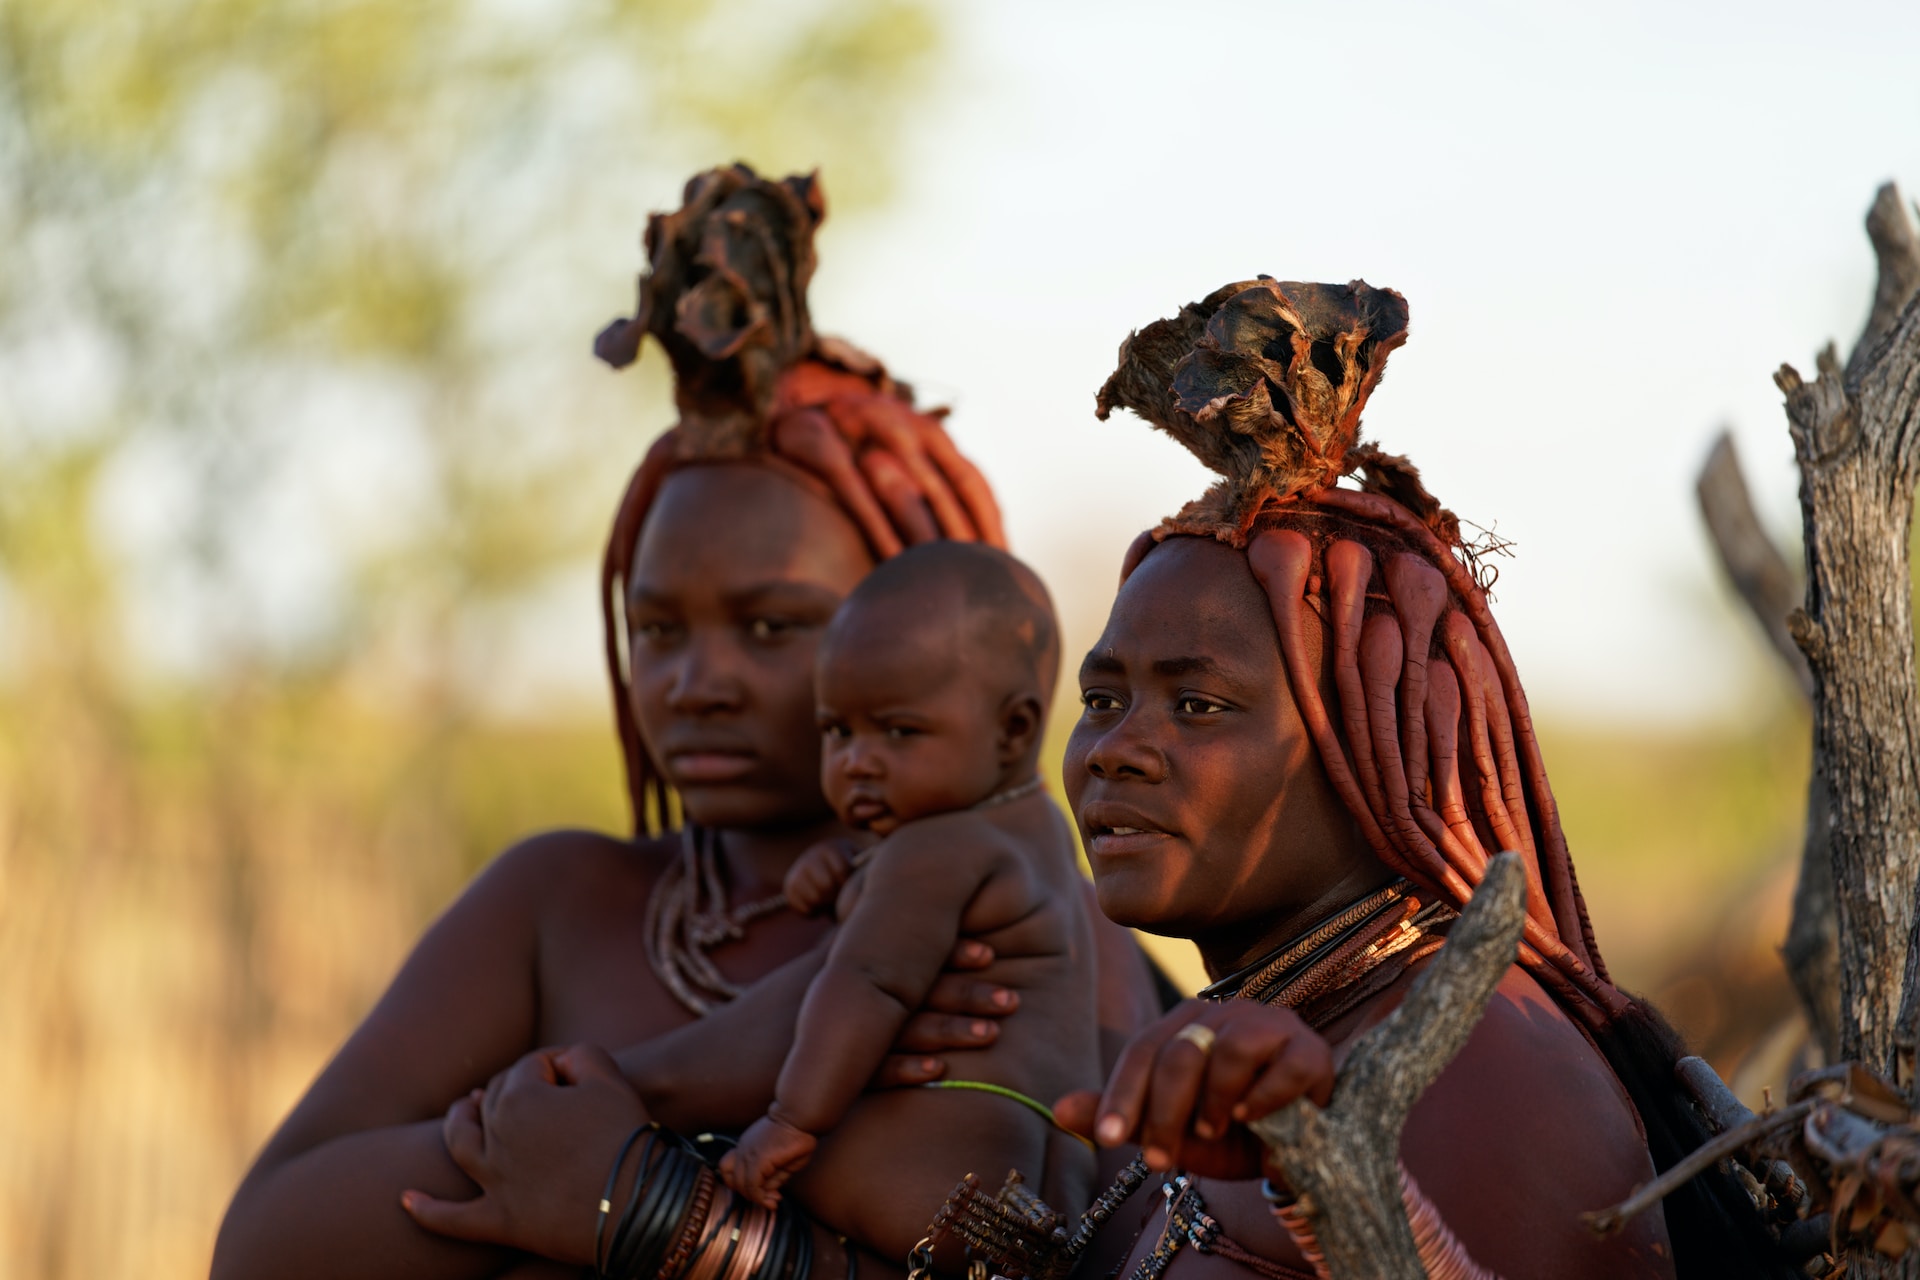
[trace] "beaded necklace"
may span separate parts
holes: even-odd
[[[744,988],[724,976],[707,953],[721,944],[742,939],[749,925],[787,908],[784,892],[733,907],[729,902],[718,833],[689,823],[681,829],[681,853],[658,881],[649,898],[644,924],[646,956],[656,976],[681,1004],[699,1016],[737,997]],[[1041,790],[1042,778],[1036,774],[1023,782],[989,795],[969,807],[974,810],[989,809],[1020,800]],[[854,858],[855,867],[865,864],[875,845]]]
[[[681,829],[681,853],[658,880],[649,897],[644,924],[645,947],[648,963],[665,988],[684,1006],[699,1016],[738,996],[743,988],[725,977],[707,954],[722,943],[743,939],[748,925],[787,908],[785,894],[778,894],[736,906],[730,905],[717,833],[689,824]]]
[[[1215,1002],[1238,998],[1298,1009],[1312,1026],[1324,1026],[1363,1002],[1399,976],[1408,965],[1437,949],[1443,940],[1437,930],[1458,916],[1445,902],[1426,902],[1408,881],[1400,879],[1355,902],[1301,936],[1200,990],[1199,998]]]

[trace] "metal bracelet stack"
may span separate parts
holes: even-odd
[[[722,1185],[713,1167],[677,1136],[654,1125],[636,1131],[620,1149],[603,1195],[595,1244],[595,1275],[602,1280],[809,1280],[812,1260],[811,1222],[789,1204],[773,1212],[736,1197]],[[608,1243],[602,1244],[613,1195],[628,1154],[642,1135],[634,1184]]]

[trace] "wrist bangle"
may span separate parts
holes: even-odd
[[[616,1189],[620,1170],[624,1163],[627,1155],[637,1140],[650,1126],[642,1125],[634,1129],[623,1142],[617,1153],[599,1202],[594,1243],[594,1268],[596,1276],[603,1276],[605,1263],[603,1238],[606,1224],[611,1208],[611,1199]]]

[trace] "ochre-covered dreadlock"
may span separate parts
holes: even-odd
[[[1243,550],[1270,603],[1292,694],[1328,776],[1376,855],[1393,871],[1463,907],[1495,850],[1519,851],[1529,886],[1520,962],[1593,1038],[1637,1103],[1657,1168],[1665,1169],[1703,1142],[1707,1130],[1673,1085],[1678,1040],[1657,1013],[1614,987],[1595,943],[1522,686],[1455,518],[1428,493],[1411,463],[1359,440],[1360,416],[1390,353],[1407,339],[1408,311],[1399,293],[1369,286],[1282,282],[1263,277],[1230,285],[1129,336],[1096,404],[1100,418],[1126,407],[1178,440],[1222,477],[1205,495],[1136,540],[1123,565],[1123,579],[1167,536],[1208,536]],[[1784,1274],[1738,1184],[1721,1174],[1667,1199],[1668,1221],[1681,1276]],[[1321,695],[1323,673],[1332,676],[1333,707]]]
[[[636,831],[659,832],[669,821],[668,786],[643,746],[633,711],[620,638],[626,633],[626,587],[645,516],[666,477],[682,466],[732,463],[770,467],[835,503],[854,521],[877,560],[911,545],[944,538],[1006,546],[1000,515],[989,485],[947,437],[940,411],[917,411],[910,388],[890,377],[880,362],[847,343],[814,334],[806,292],[815,266],[813,239],[826,210],[817,175],[766,181],[742,164],[697,174],[687,185],[681,210],[651,217],[644,239],[650,268],[640,276],[636,315],[610,324],[595,341],[596,354],[618,369],[636,360],[644,335],[653,334],[672,362],[679,422],[652,446],[627,485],[605,550],[601,587],[605,646]]]

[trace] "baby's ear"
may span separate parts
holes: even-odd
[[[1014,764],[1026,758],[1037,746],[1044,729],[1045,712],[1039,698],[1032,691],[1023,691],[1008,696],[1002,704],[999,716],[999,753],[1002,764]]]

